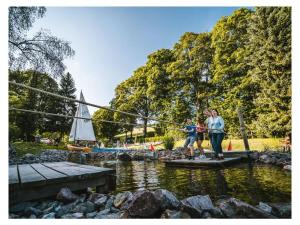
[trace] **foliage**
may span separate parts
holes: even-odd
[[[118,133],[119,125],[115,123],[102,122],[104,121],[102,120],[110,121],[114,121],[114,116],[112,112],[104,109],[98,109],[93,115],[92,120],[96,136],[101,139],[106,138],[110,140],[112,140],[114,136]]]
[[[164,148],[168,150],[172,150],[174,146],[175,142],[174,138],[170,136],[165,136],[163,141],[164,147]]]
[[[291,131],[291,7],[258,7],[252,17],[249,29],[250,46],[249,46],[251,53],[249,57],[249,64],[252,69],[248,71],[252,78],[259,86],[260,91],[254,102],[257,116],[257,120],[253,120],[253,126],[259,136],[282,136]]]
[[[11,144],[15,149],[18,157],[20,157],[28,153],[34,154],[38,154],[47,149],[52,149],[67,150],[66,146],[64,145],[60,145],[56,146],[44,144],[43,143],[25,142],[15,142]]]
[[[282,136],[291,130],[291,20],[290,16],[291,8],[287,7],[258,7],[254,11],[243,7],[235,11],[231,15],[222,17],[213,28],[211,32],[197,33],[187,32],[183,34],[172,49],[161,49],[150,54],[146,63],[134,71],[133,75],[123,82],[117,87],[115,96],[116,108],[136,113],[142,116],[152,116],[178,123],[184,123],[187,118],[202,117],[202,113],[205,108],[216,109],[224,119],[227,132],[233,137],[240,137],[237,109],[241,108],[248,131],[253,137],[276,136]],[[163,123],[159,123],[163,131],[171,125]],[[143,119],[145,128],[148,121]],[[181,134],[171,134],[179,138]]]
[[[34,140],[35,133],[40,132],[40,133],[47,132],[65,132],[70,130],[71,125],[71,121],[68,123],[61,123],[62,119],[59,117],[48,116],[36,114],[20,112],[11,110],[9,114],[10,139],[17,140],[15,139]],[[18,87],[11,85],[9,89],[9,106],[11,107],[27,109],[37,111],[72,115],[68,107],[61,107],[63,103],[59,99],[43,94],[39,94],[28,89]],[[22,72],[16,71],[11,71],[9,74],[9,80],[14,80],[17,82],[21,83],[47,91],[55,93],[58,93],[62,90],[54,79],[47,74],[42,74],[35,71],[26,71]],[[67,103],[71,108],[73,103]],[[75,98],[75,96],[71,95],[68,97]]]
[[[44,30],[40,30],[31,37],[28,36],[28,32],[32,27],[35,20],[41,18],[45,15],[46,9],[45,7],[9,7],[9,38],[8,42],[9,46],[9,62],[10,70],[26,70],[31,69],[43,73],[47,72],[54,77],[61,76],[65,70],[65,66],[62,59],[74,56],[74,51],[70,46],[69,42],[63,40],[51,35],[50,31]]]
[[[58,93],[63,96],[74,99],[76,99],[75,91],[76,93],[76,91],[74,79],[70,73],[67,73],[61,77],[59,85],[59,89]],[[60,99],[59,105],[60,109],[60,111],[67,115],[75,115],[76,110],[76,106],[75,102],[68,101],[63,99]],[[68,133],[70,130],[71,125],[73,120],[70,118],[61,118],[57,121],[59,121],[59,129],[62,134]]]

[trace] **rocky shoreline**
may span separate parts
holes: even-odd
[[[202,218],[291,218],[291,203],[265,203],[261,202],[256,207],[232,197],[217,200],[213,203],[208,195],[201,195],[193,196],[180,200],[170,191],[163,189],[159,189],[154,191],[146,190],[139,190],[133,193],[128,191],[115,195],[94,193],[90,191],[86,193],[76,194],[72,193],[68,188],[62,188],[55,198],[21,203],[11,206],[9,210],[9,218],[27,218],[36,219],[34,218],[49,219],[59,218],[66,219],[79,219],[83,218],[98,219],[155,218],[175,219]]]
[[[18,159],[15,155],[10,154],[9,165],[16,164],[16,163],[23,164],[34,163],[47,162],[70,161],[81,163],[84,163],[92,161],[110,160],[114,160],[118,159],[122,161],[134,161],[145,160],[149,161],[158,159],[159,160],[165,161],[177,159],[182,159],[186,157],[182,148],[178,148],[171,151],[170,150],[158,151],[155,156],[146,154],[145,151],[140,151],[125,153],[117,155],[116,153],[98,153],[90,152],[92,153],[83,154],[76,152],[71,152],[63,150],[44,150],[39,155],[35,155],[28,153]],[[261,152],[253,151],[249,153],[249,158],[256,163],[260,163],[273,165],[278,166],[284,169],[291,171],[291,153],[282,152],[276,151],[265,151]],[[200,154],[196,149],[195,153],[196,157]]]

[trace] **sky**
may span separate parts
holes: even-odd
[[[74,78],[78,96],[81,89],[86,101],[92,103],[104,106],[108,105],[110,101],[114,96],[114,90],[118,84],[132,75],[134,70],[146,63],[147,55],[161,48],[172,48],[182,35],[186,32],[195,32],[197,33],[211,31],[216,22],[223,16],[229,15],[240,7],[47,7],[47,11],[44,17],[35,22],[31,33],[42,29],[49,29],[53,35],[70,42],[71,46],[75,51],[75,56],[71,59],[67,59],[64,61],[67,67],[66,72],[70,72]],[[91,114],[97,109],[89,106]]]

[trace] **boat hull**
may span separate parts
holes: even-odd
[[[91,152],[92,149],[88,147],[81,147],[68,144],[67,147],[68,150],[73,151],[90,152]]]

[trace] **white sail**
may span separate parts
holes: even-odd
[[[87,141],[96,141],[96,140],[91,120],[87,120],[91,118],[87,105],[79,103],[75,116],[76,117],[80,117],[89,118],[87,119],[80,119],[74,118],[69,138],[69,141],[74,141],[78,140]],[[80,101],[86,102],[81,91],[80,96]]]

